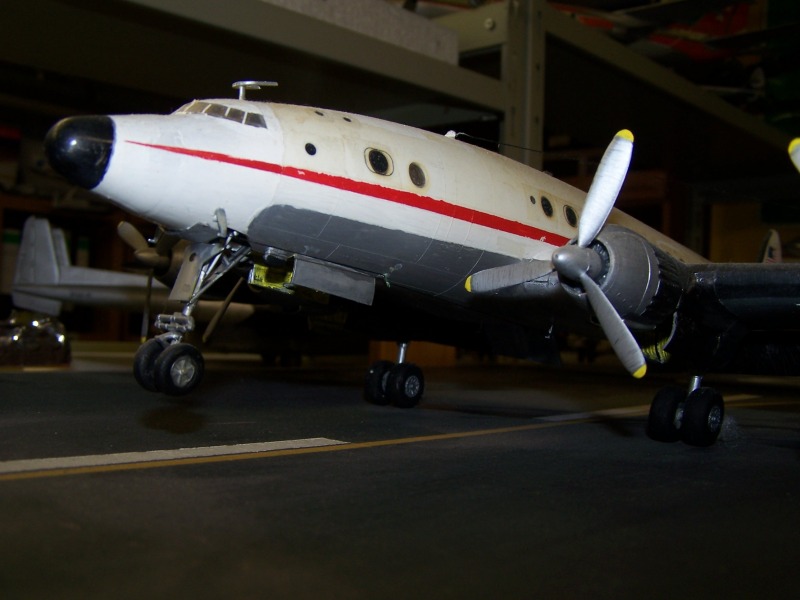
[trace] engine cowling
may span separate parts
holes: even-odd
[[[603,266],[601,273],[594,279],[622,318],[634,329],[652,329],[672,318],[680,301],[683,287],[681,283],[681,263],[655,247],[640,235],[620,226],[608,225],[598,235],[589,247],[600,256]],[[572,293],[581,294],[581,289],[571,288]]]

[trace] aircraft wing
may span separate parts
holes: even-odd
[[[693,273],[686,294],[691,298],[701,312],[706,312],[723,310],[749,329],[770,330],[800,329],[800,264],[796,263],[783,263],[721,264],[703,265]]]
[[[734,372],[760,374],[796,375],[800,357],[800,285],[800,263],[708,263],[699,265],[683,265],[669,283],[677,306],[671,314],[663,314],[663,323],[655,325],[646,321],[658,311],[659,298],[639,315],[624,314],[625,320],[649,361],[670,368],[693,369],[699,372]],[[554,273],[547,277],[506,287],[483,299],[487,309],[496,311],[500,305],[505,313],[553,314],[553,331],[570,331],[591,337],[601,334],[593,310],[586,312],[585,302],[572,302],[571,293],[565,294]]]

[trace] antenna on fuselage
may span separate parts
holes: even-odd
[[[231,86],[234,88],[238,88],[239,92],[238,100],[246,100],[246,90],[259,90],[263,87],[277,87],[279,83],[272,81],[237,81]]]

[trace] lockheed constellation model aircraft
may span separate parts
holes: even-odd
[[[259,82],[238,82],[239,99],[195,100],[169,115],[86,116],[63,119],[47,134],[45,145],[50,164],[67,179],[191,242],[170,296],[184,305],[181,313],[158,315],[155,325],[165,332],[143,344],[134,359],[134,375],[145,388],[171,394],[187,393],[201,381],[204,362],[198,349],[182,340],[194,327],[193,310],[206,291],[228,272],[246,274],[250,289],[286,292],[310,292],[373,308],[371,326],[400,343],[397,364],[382,360],[368,370],[364,395],[371,403],[416,406],[425,390],[422,370],[405,360],[408,340],[419,339],[487,347],[498,353],[547,359],[555,354],[555,336],[564,331],[608,339],[621,362],[636,378],[645,375],[647,361],[682,363],[692,376],[688,389],[669,387],[655,395],[648,420],[648,434],[655,439],[707,446],[717,440],[725,409],[719,392],[701,385],[704,373],[724,369],[796,373],[800,351],[796,333],[800,328],[800,268],[786,264],[714,264],[612,207],[628,170],[634,136],[625,130],[615,134],[587,194],[535,169],[452,138],[363,116],[324,109],[253,101],[245,97],[245,89],[257,89]]]

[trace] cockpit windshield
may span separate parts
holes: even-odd
[[[262,128],[268,128],[262,114],[251,112],[247,112],[238,108],[226,106],[222,104],[196,100],[178,109],[174,114],[203,114],[208,116],[220,118],[255,127]]]

